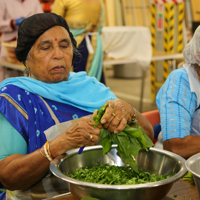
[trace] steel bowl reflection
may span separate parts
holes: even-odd
[[[81,199],[86,196],[91,196],[103,200],[158,200],[164,198],[172,187],[173,183],[181,178],[186,175],[187,171],[185,164],[185,159],[171,152],[154,148],[150,148],[148,152],[144,151],[140,151],[136,159],[139,168],[152,174],[156,174],[160,175],[176,173],[177,174],[167,179],[155,182],[141,184],[131,185],[109,185],[92,183],[81,181],[68,177],[68,174],[73,173],[76,168],[93,167],[91,166],[109,163],[110,165],[125,166],[121,159],[117,154],[116,145],[112,145],[111,150],[107,154],[103,155],[101,145],[95,145],[97,146],[86,147],[82,153],[83,154],[78,154],[78,149],[72,150],[68,154],[64,156],[60,156],[53,160],[50,165],[50,169],[53,174],[67,183],[70,190],[73,195],[79,199]]]
[[[195,183],[196,186],[199,194],[199,199],[200,197],[200,153],[198,153],[192,156],[187,160],[185,164],[186,164],[186,167],[188,171],[192,173]]]

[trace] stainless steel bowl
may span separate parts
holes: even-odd
[[[185,164],[186,164],[186,166],[187,170],[193,174],[193,179],[194,177],[195,184],[198,190],[199,196],[200,198],[200,153],[196,154],[192,156],[187,160]]]
[[[175,175],[167,179],[155,182],[142,184],[132,185],[109,185],[90,183],[74,179],[67,176],[68,174],[73,173],[76,168],[92,167],[93,165],[97,165],[104,164],[108,163],[112,165],[123,166],[124,164],[121,159],[117,154],[117,150],[116,149],[117,145],[113,145],[111,149],[107,154],[103,156],[102,151],[102,145],[95,145],[97,146],[86,147],[82,153],[83,154],[78,154],[78,149],[69,152],[68,155],[58,157],[52,161],[50,165],[50,169],[53,174],[59,178],[66,181],[71,192],[75,196],[80,199],[86,196],[90,196],[98,198],[102,200],[157,200],[161,199],[166,196],[171,188],[173,183],[183,177],[187,172],[185,165],[185,159],[173,153],[167,151],[154,148],[150,148],[149,152],[144,151],[140,151],[136,159],[139,168],[141,168],[145,171],[161,175],[167,174],[178,173]]]

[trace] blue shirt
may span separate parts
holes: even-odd
[[[161,127],[163,134],[163,141],[170,139],[175,138],[183,138],[188,135],[190,135],[192,118],[194,114],[197,107],[197,97],[195,93],[190,90],[189,78],[187,73],[185,69],[183,68],[172,71],[158,93],[156,99],[157,106],[159,110],[161,123]]]

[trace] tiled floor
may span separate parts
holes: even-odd
[[[115,77],[114,68],[114,66],[109,66],[104,68],[105,70],[106,84],[117,97],[129,103],[138,110],[139,110],[140,105],[140,101],[141,87],[142,79],[140,78],[119,78]],[[150,71],[148,68],[146,75],[144,87],[144,94],[143,101],[142,112],[144,112],[157,109],[156,103],[151,100],[150,81]]]

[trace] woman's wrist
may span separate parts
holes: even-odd
[[[138,117],[135,109],[130,105],[132,109],[133,113],[131,122],[138,122]]]
[[[51,162],[54,158],[50,150],[49,145],[49,141],[47,141],[40,150],[40,154],[46,158]]]

